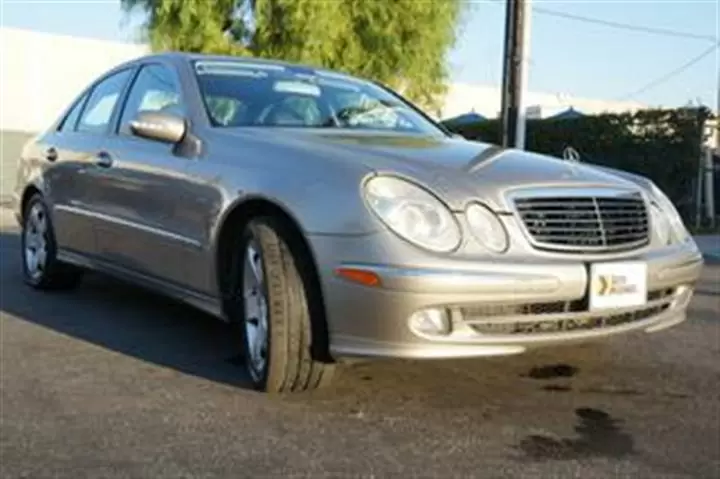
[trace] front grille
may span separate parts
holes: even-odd
[[[515,206],[526,229],[537,247],[549,250],[591,252],[614,251],[642,246],[649,242],[649,222],[645,202],[640,194],[625,193],[616,195],[600,196],[552,196],[515,198]]]

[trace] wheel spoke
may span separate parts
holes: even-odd
[[[35,255],[36,261],[36,268],[40,270],[44,271],[45,267],[46,260],[47,254],[46,250],[43,246],[37,250],[37,251]]]
[[[39,206],[35,205],[32,209],[30,215],[30,223],[32,224],[34,231],[38,231],[42,222],[42,214],[41,210]]]
[[[267,361],[268,336],[267,317],[267,302],[265,294],[261,252],[252,240],[247,246],[244,257],[243,285],[244,313],[246,338],[247,360],[249,371],[254,380],[258,381],[263,376]]]
[[[256,294],[255,290],[246,290],[244,294],[245,309],[245,313],[246,321],[252,320],[257,321],[257,319],[261,313],[257,303]]]
[[[250,324],[250,321],[246,321],[246,328],[247,344],[249,349],[248,354],[250,359],[254,364],[256,355],[257,333],[257,327]]]
[[[265,355],[266,341],[265,334],[259,334],[256,336],[255,353],[256,363],[261,367],[265,359]]]
[[[32,232],[28,231],[25,235],[25,245],[26,249],[34,250],[37,249],[38,245],[38,235]]]
[[[34,276],[37,272],[37,254],[34,250],[26,249],[25,255],[26,261],[26,266],[30,274]]]
[[[39,235],[45,235],[45,234],[47,230],[47,220],[45,216],[46,215],[39,215],[37,221],[36,226],[36,230]]]
[[[268,327],[268,313],[267,304],[264,296],[260,296],[258,303],[258,313],[259,322],[258,326],[264,341],[267,337]]]
[[[39,205],[35,205],[31,212],[31,220],[34,232],[40,235],[44,235],[46,231],[46,217],[44,212]]]
[[[247,249],[246,259],[248,266],[249,266],[255,281],[255,285],[259,286],[263,284],[263,275],[262,270],[261,259],[259,254],[253,245],[249,245]]]

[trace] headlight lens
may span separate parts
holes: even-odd
[[[662,244],[670,244],[670,226],[667,215],[654,200],[651,204],[651,218],[652,226],[657,236]]]
[[[397,178],[385,176],[379,176],[371,179],[365,184],[365,198],[370,207],[389,228],[404,239],[419,246],[435,252],[448,252],[457,248],[461,240],[461,233],[458,225],[449,209],[441,202],[426,190],[410,182]]]
[[[486,207],[476,203],[471,203],[466,210],[466,217],[471,231],[477,240],[485,247],[494,252],[502,253],[508,248],[508,236],[505,228],[497,215]]]
[[[664,227],[668,232],[668,237],[662,241],[665,243],[674,242],[685,242],[690,238],[690,234],[685,226],[683,221],[672,202],[654,183],[651,188],[651,193],[655,200],[656,207],[660,210],[660,215],[664,217],[665,225],[661,224],[663,220],[652,218],[660,227]]]

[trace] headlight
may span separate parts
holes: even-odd
[[[671,239],[670,230],[670,223],[666,214],[655,201],[652,201],[650,208],[651,217],[650,217],[652,228],[662,244],[669,244]]]
[[[486,207],[476,203],[472,203],[466,210],[466,217],[471,231],[477,240],[485,247],[495,252],[502,253],[508,248],[508,235],[498,216]]]
[[[364,192],[366,200],[372,210],[391,230],[404,239],[421,247],[437,252],[448,252],[457,248],[461,240],[461,234],[460,229],[453,215],[447,207],[428,191],[407,181],[398,178],[383,176],[379,176],[371,179],[366,183]]]
[[[663,240],[663,243],[678,242],[685,242],[690,238],[690,234],[685,226],[683,221],[670,199],[654,184],[651,185],[651,193],[655,200],[656,208],[660,210],[658,214],[663,216],[665,224],[663,225],[663,220],[652,218],[653,221],[661,227],[665,228],[670,232],[666,233],[670,236]]]

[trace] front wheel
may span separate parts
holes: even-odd
[[[289,243],[291,233],[282,221],[271,217],[252,219],[244,230],[239,243],[234,263],[236,295],[241,306],[237,311],[238,318],[234,318],[239,324],[245,350],[245,365],[255,388],[269,392],[295,392],[316,389],[329,384],[336,365],[313,357],[313,340],[319,341],[317,331],[313,334],[312,310],[308,299],[314,297],[311,290],[315,287],[308,274],[298,266],[299,262]]]

